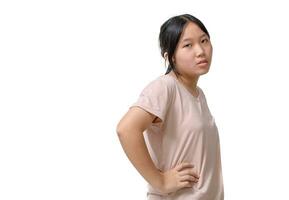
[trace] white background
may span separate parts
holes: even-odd
[[[115,129],[118,122],[138,96],[141,90],[147,83],[165,72],[164,62],[161,57],[158,45],[158,35],[161,24],[171,16],[188,13],[198,17],[206,26],[210,34],[214,49],[212,64],[209,73],[200,77],[198,85],[204,90],[212,113],[215,117],[220,136],[225,193],[225,200],[288,199],[289,166],[288,161],[288,90],[288,47],[289,43],[288,10],[285,1],[224,1],[143,1],[66,1],[62,0],[40,1],[1,1],[0,6],[0,200],[21,199],[38,200],[111,199],[146,200],[146,183],[127,158],[119,142]]]

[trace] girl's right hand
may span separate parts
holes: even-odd
[[[162,189],[161,187],[162,192],[167,193],[171,193],[175,192],[180,189],[185,188],[189,188],[193,186],[193,184],[198,182],[199,176],[193,171],[194,165],[193,165],[189,163],[180,163],[175,167],[167,171],[162,173]]]

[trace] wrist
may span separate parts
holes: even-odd
[[[163,173],[163,171],[162,173],[159,169],[158,172],[152,186],[161,192],[163,191],[164,182]]]

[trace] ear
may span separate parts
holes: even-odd
[[[167,61],[168,57],[168,53],[166,51],[164,54],[164,57]]]
[[[164,57],[167,61],[168,59],[168,53],[166,51],[164,54]],[[172,57],[173,63],[175,63],[175,56]]]

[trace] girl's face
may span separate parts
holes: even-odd
[[[208,72],[211,63],[212,53],[212,46],[209,38],[194,22],[189,22],[186,26],[181,36],[179,41],[174,55],[173,60],[178,71],[182,75],[189,77],[197,77]],[[205,63],[197,64],[201,61],[205,61]]]

